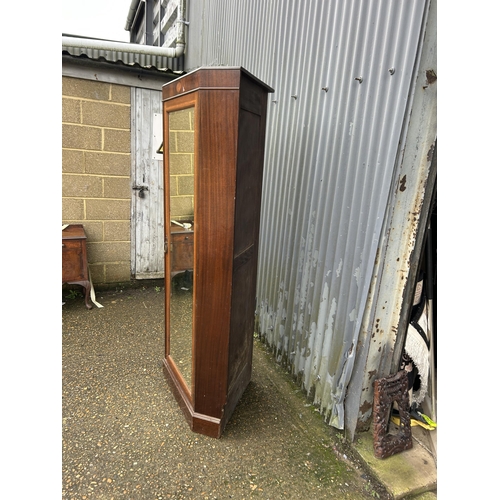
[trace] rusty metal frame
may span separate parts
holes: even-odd
[[[393,375],[375,381],[374,386],[373,426],[374,432],[374,452],[376,457],[383,459],[412,448],[411,420],[408,387],[408,380],[406,371],[402,370]],[[388,425],[393,402],[397,402],[399,412],[400,420],[399,432],[395,435],[388,432]]]

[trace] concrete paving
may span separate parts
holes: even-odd
[[[341,432],[326,425],[321,416],[259,341],[255,339],[252,379],[220,440],[192,433],[165,380],[162,369],[163,345],[163,292],[160,285],[98,291],[97,299],[105,307],[86,310],[82,297],[66,298],[62,313],[62,396],[63,428],[62,498],[67,499],[238,499],[262,498],[273,499],[374,499],[408,498],[418,494],[421,500],[434,498],[435,479],[415,482],[409,479],[418,473],[426,477],[432,475],[422,462],[406,460],[412,450],[383,461],[374,459],[372,436],[364,433],[353,446],[344,440]]]
[[[385,487],[395,500],[421,494],[418,498],[422,500],[435,497],[435,493],[426,493],[435,491],[437,487],[437,465],[430,449],[423,442],[429,437],[425,434],[431,432],[418,427],[412,427],[413,448],[384,459],[379,459],[374,456],[373,449],[373,438],[371,433],[362,433],[355,440],[354,447],[361,456],[364,462]],[[396,433],[396,428],[390,432]]]

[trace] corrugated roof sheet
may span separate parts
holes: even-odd
[[[75,57],[85,56],[94,60],[104,60],[111,63],[122,63],[129,66],[133,66],[137,65],[148,70],[152,68],[161,71],[166,71],[183,72],[183,57],[177,58],[172,58],[151,54],[135,52],[127,52],[116,50],[99,50],[87,47],[71,47],[62,45],[62,52]],[[77,37],[73,35],[63,34],[63,36],[84,39],[88,37]],[[90,40],[97,40],[92,38],[87,38]]]

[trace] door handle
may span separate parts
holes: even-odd
[[[132,186],[132,189],[140,191],[139,192],[139,196],[140,198],[144,198],[144,191],[149,191],[148,186],[141,186],[136,185]]]

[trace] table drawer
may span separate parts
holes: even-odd
[[[79,281],[87,279],[87,272],[82,240],[65,240],[62,244],[62,282]]]
[[[194,239],[194,232],[179,232],[172,234],[171,249],[171,272],[176,272],[193,269]]]

